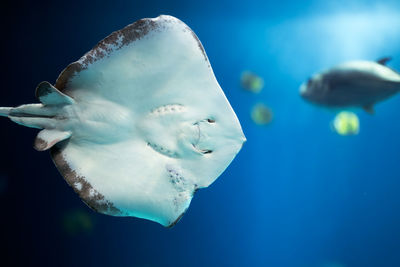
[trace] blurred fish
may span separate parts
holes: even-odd
[[[352,112],[348,112],[344,111],[336,115],[335,119],[333,120],[331,125],[332,129],[340,135],[355,135],[359,133],[359,120],[356,114]]]
[[[381,59],[376,62],[368,61],[353,61],[341,64],[326,71],[316,74],[300,87],[300,93],[303,98],[313,103],[324,106],[331,107],[360,107],[370,114],[374,113],[373,105],[378,102],[387,99],[400,91],[400,74],[384,65],[392,58],[387,57]]]
[[[272,121],[273,117],[273,113],[271,109],[265,105],[260,103],[254,106],[251,113],[251,117],[252,119],[256,124],[263,125],[269,124]]]
[[[246,90],[255,93],[259,93],[262,89],[264,85],[264,81],[262,78],[255,74],[249,71],[246,71],[242,72],[240,81],[241,83],[241,87]]]

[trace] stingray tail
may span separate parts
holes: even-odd
[[[25,126],[33,128],[43,129],[37,136],[34,143],[34,148],[39,151],[47,150],[57,143],[63,140],[67,139],[71,136],[71,132],[67,131],[57,130],[57,120],[58,119],[54,118],[57,112],[57,107],[47,107],[41,104],[27,104],[15,108],[9,107],[0,107],[0,116],[4,116],[7,117],[16,123]]]
[[[9,118],[16,123],[25,126],[33,128],[44,129],[42,128],[52,129],[56,128],[57,122],[57,115],[62,106],[74,104],[76,102],[70,97],[64,94],[58,90],[48,82],[41,82],[36,89],[36,96],[42,104],[28,104],[15,107],[0,107],[0,116],[4,116]],[[54,134],[48,134],[51,136]]]
[[[7,117],[16,123],[28,127],[41,129],[44,128],[55,128],[56,121],[54,118],[58,111],[53,107],[46,107],[41,104],[27,104],[23,105],[14,108],[6,107],[0,108],[0,116],[5,116]]]
[[[0,116],[8,117],[12,108],[10,107],[0,107]]]
[[[75,102],[72,98],[64,94],[58,90],[48,82],[41,82],[36,89],[36,96],[41,103],[42,104],[28,104],[15,107],[0,107],[0,116],[7,117],[15,123],[28,127],[40,129],[45,129],[40,132],[35,140],[34,148],[40,151],[47,150],[60,141],[67,139],[71,136],[71,132],[58,129],[63,117],[61,113],[63,106],[74,104]]]

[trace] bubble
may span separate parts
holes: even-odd
[[[255,74],[249,71],[246,71],[242,72],[240,81],[241,85],[242,88],[248,91],[255,93],[259,93],[262,89],[264,86],[264,81],[262,78]]]
[[[343,111],[336,115],[335,119],[333,120],[332,125],[333,130],[339,134],[344,136],[351,135],[356,135],[358,134],[360,129],[359,120],[356,114],[352,112]]]
[[[272,120],[273,118],[273,114],[271,109],[267,106],[261,103],[259,103],[254,106],[251,112],[251,117],[252,119],[256,124],[263,125],[269,124]]]

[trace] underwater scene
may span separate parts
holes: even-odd
[[[400,2],[396,0],[379,0],[185,1],[172,0],[126,1],[4,1],[1,5],[2,43],[2,84],[0,92],[0,137],[2,150],[0,163],[1,239],[0,266],[43,266],[200,267],[204,266],[333,267],[400,267],[400,59]]]

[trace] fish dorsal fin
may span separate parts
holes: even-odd
[[[373,104],[368,104],[370,105],[366,105],[361,108],[365,109],[363,110],[369,114],[373,115],[375,113],[374,109]]]
[[[39,151],[43,151],[48,149],[50,148],[59,142],[69,138],[71,136],[71,132],[66,131],[62,131],[54,129],[45,129],[41,131],[40,131],[35,140],[34,144],[34,148]]]
[[[391,57],[383,57],[385,58],[381,58],[376,61],[378,63],[382,65],[387,65],[385,64],[393,58]]]
[[[39,84],[36,89],[36,96],[40,102],[41,102],[45,105],[69,105],[74,103],[74,100],[70,97],[66,95],[61,92],[56,88],[46,81],[44,81]]]

